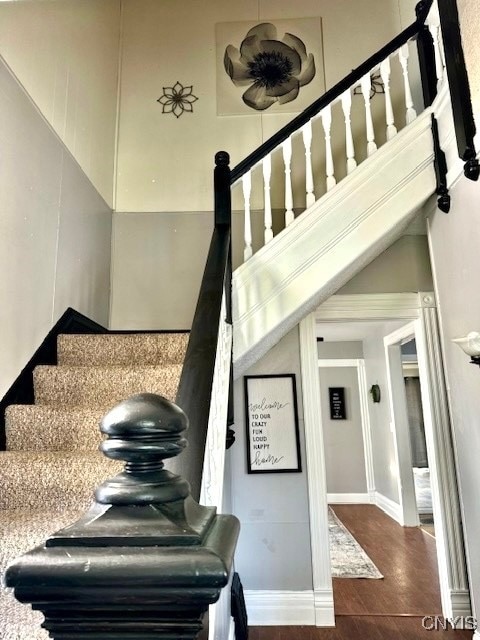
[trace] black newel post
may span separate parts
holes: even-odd
[[[163,468],[163,460],[178,455],[187,444],[182,435],[189,422],[181,409],[164,398],[151,394],[138,394],[117,405],[102,420],[101,429],[109,438],[100,446],[107,457],[126,461],[124,471],[98,488],[91,508],[79,521],[53,535],[45,544],[31,551],[11,564],[6,573],[6,585],[13,588],[16,598],[43,612],[45,619],[44,626],[55,640],[91,639],[96,640],[194,640],[202,627],[201,619],[209,605],[217,600],[230,572],[239,526],[236,517],[217,515],[215,508],[200,506],[191,498],[187,481]]]

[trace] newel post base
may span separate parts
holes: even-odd
[[[151,394],[138,394],[119,404],[104,417],[100,429],[110,437],[100,446],[107,456],[126,461],[125,470],[99,487],[92,507],[80,520],[50,537],[45,544],[34,549],[12,563],[6,573],[6,585],[14,589],[15,598],[42,612],[46,618],[43,626],[55,640],[194,640],[202,629],[202,618],[209,605],[216,601],[228,580],[239,528],[237,518],[216,514],[216,508],[199,506],[190,496],[188,482],[163,468],[163,459],[177,455],[187,444],[181,433],[187,428],[187,418],[179,408],[162,397]]]

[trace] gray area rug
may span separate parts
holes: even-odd
[[[341,578],[360,578],[381,579],[383,576],[373,562],[355,539],[338,518],[333,511],[329,507],[329,535],[332,577]]]

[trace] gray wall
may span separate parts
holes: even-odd
[[[386,293],[416,291],[432,291],[433,283],[429,258],[427,237],[423,235],[404,235],[341,288],[337,293],[341,294]]]
[[[437,210],[430,218],[430,237],[433,268],[439,305],[446,371],[457,461],[457,471],[460,485],[467,553],[470,575],[470,584],[476,615],[480,615],[480,549],[478,542],[480,531],[480,512],[478,500],[478,489],[480,485],[480,369],[470,364],[468,358],[459,347],[451,342],[452,338],[464,336],[472,330],[480,330],[480,298],[477,284],[480,271],[480,225],[479,221],[480,201],[480,185],[466,180],[462,176],[456,186],[451,190],[452,208],[448,216]]]
[[[2,152],[2,168],[0,174],[0,269],[2,276],[0,283],[0,397],[2,397],[60,315],[70,306],[103,324],[108,325],[110,281],[111,212],[63,144],[0,59],[0,145]]]
[[[317,344],[318,357],[326,359],[359,359],[363,358],[363,345],[361,341],[319,341]],[[318,325],[321,334],[321,324]]]
[[[390,420],[391,416],[388,395],[388,388],[386,363],[383,337],[387,335],[406,322],[401,322],[397,324],[389,323],[380,328],[376,334],[364,340],[364,354],[367,384],[368,389],[374,384],[380,385],[382,398],[380,403],[368,402],[370,419],[375,486],[376,491],[393,501],[399,504],[399,498],[396,474],[397,465],[395,454],[393,434],[390,428]]]
[[[357,371],[356,367],[331,367],[325,368],[319,367],[319,378],[325,453],[327,488],[327,493],[365,493],[367,489],[364,451]],[[330,419],[329,394],[329,387],[343,387],[345,391],[346,420],[334,420]]]
[[[114,213],[112,281],[111,327],[117,329],[190,329],[213,226],[213,212],[179,212],[174,213]],[[428,291],[433,289],[426,238],[422,236],[403,236],[341,289],[337,293],[370,293],[420,291]],[[243,262],[243,214],[235,211],[232,218],[232,253],[234,268]],[[257,250],[263,242],[263,212],[255,211],[252,215],[253,250]],[[276,233],[281,229],[283,212],[273,211],[273,226]]]
[[[303,471],[299,473],[270,473],[251,475],[247,473],[243,378],[235,382],[235,420],[236,442],[231,451],[232,495],[232,511],[241,520],[241,531],[236,554],[236,567],[241,576],[244,587],[250,590],[312,590],[312,576],[306,465],[302,393],[300,367],[298,329],[294,328],[253,367],[248,371],[246,375],[261,374],[292,373],[296,375],[302,462]]]

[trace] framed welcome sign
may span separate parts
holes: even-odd
[[[277,375],[244,376],[245,392],[245,406],[247,441],[247,473],[301,472],[301,466],[296,385],[294,373]]]

